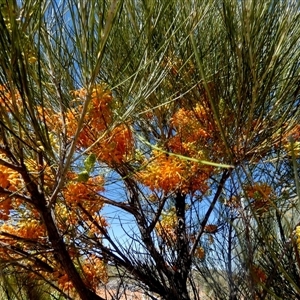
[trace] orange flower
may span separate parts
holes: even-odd
[[[203,166],[197,163],[193,162],[174,156],[165,154],[158,151],[153,151],[154,159],[148,163],[144,169],[138,174],[138,179],[152,190],[164,190],[165,192],[169,192],[173,190],[180,190],[185,193],[197,191],[206,192],[208,188],[207,181],[213,169],[211,167]]]
[[[254,265],[252,267],[251,265],[250,271],[252,275],[255,282],[260,283],[265,283],[267,281],[267,277],[266,273],[259,267]]]
[[[15,171],[8,168],[2,165],[0,165],[0,186],[11,191],[16,191],[17,189],[21,189],[23,186],[23,181],[21,178],[20,174]],[[5,160],[5,156],[1,154],[0,153],[0,158],[4,160]]]
[[[168,156],[165,154],[154,151],[155,159],[147,165],[145,169],[139,173],[139,178],[144,184],[148,186],[153,190],[157,189],[161,189],[167,192],[180,187],[183,181],[184,165],[183,161],[173,156]]]
[[[141,182],[146,185],[152,190],[161,190],[168,192],[178,190],[184,193],[192,193],[196,191],[200,191],[204,193],[208,190],[208,186],[207,182],[213,170],[211,166],[204,166],[199,163],[190,161],[178,156],[165,154],[158,151],[153,151],[152,156],[144,168],[138,175]],[[206,110],[202,105],[198,104],[194,108],[189,110],[184,108],[179,109],[172,117],[170,121],[171,127],[175,130],[175,134],[166,142],[168,148],[173,154],[177,154],[201,160],[208,160],[207,154],[212,147],[211,136],[212,128]],[[213,146],[217,152],[217,147]]]
[[[99,131],[104,130],[106,129],[108,124],[111,123],[112,119],[112,112],[110,106],[110,104],[112,100],[112,95],[110,91],[108,90],[103,86],[100,85],[95,88],[94,88],[91,96],[92,98],[92,103],[89,114],[88,115],[88,120],[90,121],[91,127],[95,130]]]
[[[46,229],[45,227],[40,221],[32,219],[25,219],[27,220],[23,223],[21,223],[20,227],[17,231],[18,235],[25,238],[36,239],[41,239],[46,236]]]
[[[35,178],[39,178],[39,175],[37,175],[41,172],[43,176],[44,182],[44,186],[51,187],[55,181],[54,176],[51,169],[48,165],[40,165],[33,159],[27,159],[25,163],[28,170],[33,176],[31,177]]]
[[[98,287],[100,283],[107,283],[108,279],[107,269],[105,263],[100,259],[94,255],[93,255],[86,259],[86,260],[82,267],[85,281],[87,285],[94,289]]]
[[[102,236],[103,235],[103,231],[106,232],[106,229],[108,226],[107,220],[103,217],[98,215],[95,217],[94,218],[94,222],[92,222],[89,220],[86,222],[89,227],[89,233],[92,235]],[[93,223],[96,222],[99,226],[99,227],[95,225],[97,224]],[[100,226],[102,230],[99,229]]]
[[[263,199],[269,198],[272,193],[272,188],[268,185],[265,183],[255,183],[254,185],[250,186],[250,185],[245,187],[245,191],[248,197],[254,199],[258,199],[265,198]]]
[[[3,220],[8,220],[9,218],[10,210],[13,209],[12,203],[12,199],[10,198],[4,198],[3,201],[0,197],[0,219]]]
[[[101,144],[95,152],[100,160],[110,165],[115,164],[119,164],[124,162],[131,158],[133,151],[133,146],[134,146],[132,133],[129,127],[124,124],[121,124],[113,129],[109,134],[107,138],[100,142]]]
[[[80,133],[78,142],[78,146],[81,147],[87,148],[93,144],[98,138],[100,133],[108,128],[108,126],[112,121],[112,112],[110,103],[112,102],[112,95],[110,90],[108,90],[106,86],[102,84],[97,84],[92,90],[90,95],[91,101],[86,115],[84,121],[84,125]],[[86,89],[82,89],[75,91],[70,92],[75,98],[75,102],[77,102],[76,109],[71,109],[67,112],[66,116],[66,120],[68,135],[70,138],[74,135],[77,129],[78,119],[81,113],[83,103],[88,95]]]
[[[206,113],[203,107],[199,104],[197,104],[194,110],[187,110],[183,108],[179,109],[173,116],[171,119],[171,123],[176,129],[177,135],[181,138],[183,142],[188,142],[193,143],[200,140],[206,139],[211,136],[209,132],[210,125],[208,129],[207,117]]]
[[[99,192],[103,191],[104,190],[103,185],[103,177],[101,176],[95,176],[97,177],[89,178],[87,182],[80,182],[74,181],[69,183],[66,187],[64,192],[64,196],[65,198],[67,203],[71,205],[78,204],[76,203],[81,202],[95,200],[100,200]],[[98,201],[98,202],[102,208],[103,204]],[[101,209],[98,206],[97,209]]]
[[[57,272],[58,279],[57,280],[59,288],[66,292],[73,292],[74,287],[72,282],[69,279],[67,274],[66,273],[62,275]]]
[[[225,205],[232,208],[237,209],[241,207],[241,204],[240,197],[236,196],[233,195],[231,198],[226,201],[225,201],[224,205]]]
[[[9,177],[8,173],[3,173],[5,172],[0,171],[0,186],[4,188],[8,188],[10,184],[10,180],[9,182],[8,178]]]
[[[2,106],[6,112],[10,113],[10,112],[14,111],[23,106],[22,103],[22,101],[19,93],[17,92],[11,92],[10,88],[8,86],[4,85],[0,85],[0,106]]]
[[[213,118],[210,117],[210,109],[203,104],[198,103],[191,109],[181,108],[173,115],[170,121],[170,125],[175,132],[174,136],[170,138],[167,144],[169,148],[172,152],[192,157],[198,159],[205,159],[209,155],[218,158],[218,154],[222,151],[222,144],[218,139],[219,134],[217,127],[214,123]]]
[[[255,183],[254,185],[245,187],[245,191],[247,196],[252,199],[251,206],[255,212],[259,213],[257,214],[262,214],[268,211],[272,204],[271,197],[272,199],[272,194],[273,192],[271,187],[265,183]]]
[[[207,224],[204,228],[204,231],[207,233],[213,234],[217,232],[218,228],[218,227],[217,225],[209,224],[208,226]]]
[[[46,235],[46,230],[44,224],[38,220],[28,218],[21,221],[16,225],[13,226],[8,224],[3,224],[1,227],[1,231],[16,235],[23,238],[34,239],[38,240],[39,239],[43,239]]]
[[[71,209],[64,204],[65,203],[59,202],[61,203],[56,203],[55,208],[55,215],[56,213],[59,229],[64,231],[68,229],[70,226],[72,227],[78,224],[79,220],[79,216],[78,215],[74,209]]]
[[[195,251],[195,254],[194,254],[196,258],[203,259],[205,258],[205,252],[204,248],[200,247],[197,247]]]
[[[61,117],[59,113],[57,113],[50,108],[44,107],[37,107],[37,111],[39,120],[47,125],[48,128],[47,129],[53,132],[61,132],[62,128],[62,124]]]
[[[176,215],[174,209],[171,209],[171,210],[167,212],[162,214],[162,219],[156,224],[155,229],[158,235],[169,245],[171,245],[176,242],[177,238],[176,234],[177,220]]]

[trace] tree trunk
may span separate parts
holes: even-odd
[[[58,232],[56,225],[51,213],[51,209],[46,206],[46,202],[43,194],[37,193],[39,194],[38,199],[32,199],[39,203],[39,209],[48,232],[49,239],[51,243],[54,250],[54,255],[65,271],[77,292],[82,300],[106,300],[99,296],[89,289],[87,287],[78,273],[68,252],[62,236]],[[36,196],[32,198],[37,198]]]
[[[186,231],[186,223],[185,214],[186,208],[185,195],[181,193],[177,193],[175,200],[175,205],[177,221],[176,236],[177,238],[175,246],[175,249],[177,253],[177,257],[174,264],[175,269],[175,273],[172,279],[172,287],[175,295],[170,297],[169,299],[175,299],[188,300],[190,299],[187,288],[187,278],[190,271],[191,265],[191,258],[189,252],[189,240]]]

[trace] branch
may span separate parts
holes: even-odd
[[[191,246],[190,255],[192,255],[193,254],[195,250],[204,231],[204,229],[213,210],[219,197],[220,196],[225,183],[231,174],[232,169],[228,170],[225,170],[219,183],[218,188],[212,201],[209,208],[206,213],[200,225],[201,225],[201,227],[195,239],[195,241],[192,247]]]
[[[100,248],[108,257],[122,266],[131,273],[137,278],[138,278],[148,286],[151,287],[152,291],[160,293],[162,291],[166,294],[166,288],[154,277],[152,273],[145,269],[145,266],[141,266],[145,272],[141,271],[139,267],[134,266],[130,260],[120,251],[118,245],[116,245],[107,233],[105,229],[99,225],[85,208],[79,203],[78,206],[85,214],[88,218],[100,231],[103,235],[111,244],[118,255],[114,254],[111,250],[103,245],[98,241],[96,242]],[[164,261],[160,255],[155,249],[152,241],[146,243],[145,239],[151,238],[149,233],[147,233],[143,240],[146,245],[147,249],[151,254],[155,261],[158,261],[159,266],[158,271],[163,269],[165,274],[170,275],[169,271],[166,267]],[[138,218],[139,214],[136,212],[134,217]]]
[[[163,258],[160,254],[156,249],[155,245],[151,236],[152,228],[148,226],[145,215],[144,214],[144,210],[139,200],[139,189],[136,183],[130,178],[126,168],[126,166],[122,167],[117,170],[123,179],[129,192],[129,196],[130,198],[129,202],[131,206],[137,209],[134,215],[135,218],[142,237],[142,241],[143,241],[147,249],[150,253],[152,257],[157,265],[157,269],[163,271],[168,278],[173,274],[173,270],[168,269]]]
[[[53,274],[54,270],[51,266],[40,259],[36,257],[31,257],[33,256],[20,248],[20,247],[8,244],[0,241],[0,243],[3,248],[7,248],[16,253],[20,255],[33,262],[44,270]]]
[[[78,206],[88,218],[92,223],[94,225],[95,225],[103,235],[109,242],[114,248],[115,250],[126,263],[130,264],[130,262],[124,254],[120,251],[119,252],[119,248],[110,237],[107,233],[107,231],[101,226],[98,223],[91,215],[82,205],[81,203],[78,203]]]
[[[73,299],[62,290],[53,283],[53,280],[51,280],[42,275],[36,270],[32,269],[29,265],[25,265],[20,263],[13,263],[9,265],[15,265],[24,269],[25,270],[33,273],[39,277],[43,280],[53,288],[59,292],[66,299],[71,300]]]
[[[167,200],[167,197],[163,197],[163,198],[155,214],[155,216],[151,223],[150,224],[148,228],[149,232],[151,233],[155,227],[155,226],[159,220],[160,217],[165,204]]]
[[[20,172],[22,169],[22,167],[15,165],[4,160],[0,158],[0,165],[4,166],[8,168],[17,172]]]
[[[106,197],[102,195],[101,196],[101,201],[102,199],[104,203],[120,208],[134,215],[136,212],[135,208],[134,208],[131,206],[125,204],[125,203],[113,201],[114,200],[109,199]]]
[[[180,276],[180,280],[185,282],[190,269],[191,259],[190,252],[189,254],[188,247],[189,243],[187,238],[186,229],[186,218],[185,214],[186,206],[185,199],[186,201],[186,196],[180,193],[177,193],[175,200],[176,215],[177,219],[176,234],[177,238],[176,242],[176,246],[177,258],[175,264],[176,267],[181,270]]]
[[[84,282],[74,264],[67,250],[66,245],[62,236],[60,235],[55,222],[51,208],[47,207],[46,202],[45,196],[37,191],[34,191],[35,195],[39,197],[35,199],[33,195],[32,197],[34,203],[38,203],[40,211],[42,217],[48,233],[49,239],[52,245],[54,252],[55,257],[62,267],[68,276],[74,287],[82,300],[106,300],[99,296],[94,292],[89,289]]]
[[[2,193],[2,195],[8,195],[10,197],[14,197],[18,199],[21,199],[28,203],[33,204],[33,203],[30,197],[28,197],[24,195],[22,195],[18,193],[2,187],[0,187],[0,197]]]
[[[9,233],[1,231],[0,230],[0,235],[11,238],[11,239],[22,242],[28,244],[34,245],[36,246],[40,246],[40,248],[48,249],[48,247],[38,242],[37,239],[33,239],[25,238]]]

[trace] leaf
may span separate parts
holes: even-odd
[[[89,173],[92,171],[96,162],[96,155],[94,154],[90,154],[84,161],[84,166],[86,171]]]
[[[88,172],[85,170],[78,174],[78,176],[77,180],[80,182],[87,182],[89,178],[89,172]]]

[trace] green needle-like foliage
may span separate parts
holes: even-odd
[[[32,284],[51,287],[60,298],[102,299],[118,292],[106,286],[107,274],[95,275],[104,265],[115,269],[121,287],[129,286],[133,283],[152,299],[199,299],[204,286],[209,287],[212,299],[300,299],[300,190],[299,185],[300,129],[300,3],[296,0],[271,1],[247,0],[161,0],[155,1],[133,0],[66,0],[50,1],[0,0],[0,254],[2,295],[10,299],[29,298],[28,289]],[[29,234],[28,224],[37,224],[44,229],[38,238],[36,228]],[[101,97],[109,99],[104,105]]]

